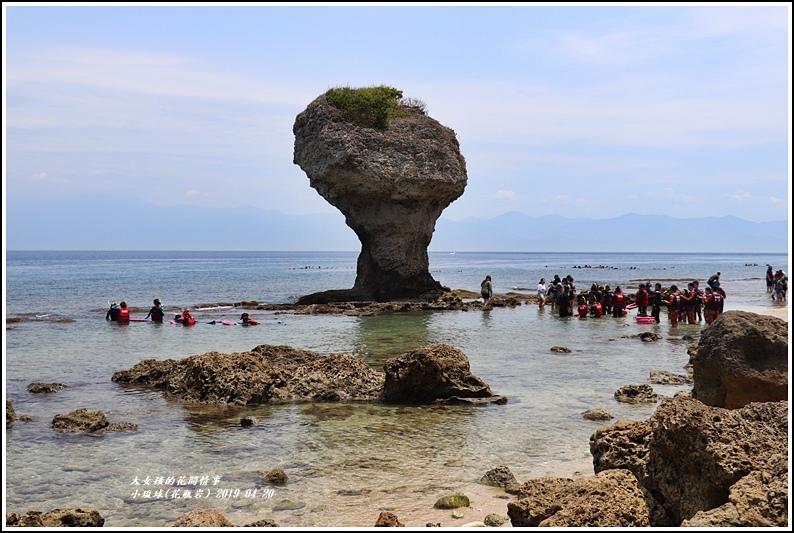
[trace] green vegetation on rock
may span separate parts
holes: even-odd
[[[383,85],[379,86],[353,89],[349,87],[330,88],[325,94],[329,103],[341,111],[343,118],[354,125],[380,130],[386,130],[390,117],[412,110],[425,114],[425,104],[421,100],[413,99],[403,99],[403,91],[390,87]]]

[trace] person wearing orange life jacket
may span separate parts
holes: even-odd
[[[672,285],[668,294],[668,298],[662,302],[668,307],[668,317],[672,327],[677,327],[678,321],[681,298],[676,285]]]
[[[613,297],[613,317],[620,317],[624,316],[624,310],[626,303],[625,295],[623,293],[619,285],[615,290]]]
[[[591,305],[591,313],[596,317],[601,317],[603,314],[603,307],[601,303],[597,301]]]
[[[128,324],[130,321],[130,311],[127,305],[126,301],[121,301],[119,305],[119,314],[117,320],[118,324]]]

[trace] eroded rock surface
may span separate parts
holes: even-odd
[[[595,472],[611,469],[628,469],[636,476],[647,495],[654,499],[647,504],[652,513],[651,526],[679,525],[685,520],[691,525],[713,525],[720,521],[723,526],[779,525],[787,522],[788,464],[788,402],[753,403],[737,410],[710,407],[682,392],[663,402],[648,421],[629,422],[621,421],[610,427],[598,430],[590,439]]]
[[[327,356],[286,346],[260,345],[249,352],[226,354],[211,352],[178,360],[144,360],[130,369],[116,372],[111,380],[121,384],[161,390],[169,398],[189,403],[221,405],[226,404],[248,405],[296,402],[385,401],[391,403],[427,403],[441,400],[453,403],[507,403],[506,397],[492,395],[489,386],[470,372],[468,360],[464,353],[446,344],[426,346],[387,361],[384,366],[386,373],[378,372],[361,360],[347,354],[334,354]]]
[[[225,354],[214,352],[191,356],[180,360],[144,360],[130,369],[114,373],[112,381],[123,384],[149,387],[161,390],[169,397],[190,403],[247,405],[299,401],[364,401],[377,399],[383,385],[383,375],[373,370],[361,360],[346,354],[336,354],[326,357],[317,353],[284,346],[261,345],[248,352]]]
[[[740,311],[726,311],[711,326],[703,331],[696,353],[692,360],[694,378],[693,397],[708,405],[719,407],[738,408],[753,402],[768,402],[788,399],[789,386],[788,381],[788,323],[775,317]]]
[[[447,398],[489,398],[493,396],[489,387],[479,378],[471,373],[468,359],[463,352],[451,346],[441,344],[427,346],[387,360],[384,365],[386,374],[383,398],[388,403],[424,403]]]
[[[642,492],[638,486],[636,478],[628,470],[610,470],[588,477],[574,480],[565,478],[540,478],[531,480],[521,485],[518,495],[518,501],[508,502],[508,515],[514,527],[649,527],[649,514]]]
[[[235,526],[219,511],[213,508],[198,508],[189,512],[175,521],[172,525],[174,527],[233,527]]]
[[[85,508],[56,509],[44,513],[38,510],[31,510],[24,515],[14,512],[6,514],[6,525],[13,527],[37,527],[41,528],[60,527],[103,527],[104,521],[97,509],[85,507]]]
[[[438,217],[449,204],[463,194],[467,181],[466,167],[455,132],[420,112],[405,107],[405,113],[391,118],[388,127],[383,131],[353,125],[344,119],[340,111],[329,103],[325,95],[320,95],[297,117],[292,130],[295,136],[294,161],[308,176],[311,187],[345,215],[347,224],[357,234],[362,246],[358,260],[356,280],[353,289],[328,291],[305,296],[299,300],[300,304],[358,300],[388,301],[401,298],[425,298],[439,293],[443,287],[430,275],[427,251]]]

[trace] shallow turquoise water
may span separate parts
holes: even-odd
[[[216,318],[238,318],[235,311],[222,309],[194,312],[200,323],[191,328],[138,322],[125,326],[104,322],[105,301],[125,299],[144,309],[155,295],[168,306],[247,300],[286,302],[308,292],[353,286],[356,254],[276,254],[55,253],[8,255],[5,313],[34,319],[7,326],[4,335],[5,390],[18,415],[32,415],[32,422],[17,421],[5,436],[6,511],[86,506],[97,507],[109,526],[166,526],[193,507],[216,506],[237,525],[268,517],[285,526],[372,526],[378,509],[391,508],[399,517],[421,515],[440,496],[476,480],[499,463],[508,466],[519,480],[554,473],[566,475],[590,461],[589,436],[605,423],[582,419],[583,410],[604,406],[617,418],[636,420],[650,417],[655,405],[635,406],[615,402],[613,392],[623,385],[645,383],[652,369],[683,373],[689,336],[696,339],[702,326],[639,325],[629,318],[562,319],[533,305],[473,312],[458,311],[413,315],[364,317],[291,315],[255,312],[262,326],[245,328],[206,324]],[[508,405],[403,407],[372,404],[318,404],[247,407],[188,406],[166,401],[160,394],[121,387],[109,381],[112,374],[147,358],[176,359],[209,351],[247,351],[260,344],[284,344],[325,354],[349,352],[380,370],[386,359],[432,342],[452,344],[468,355],[472,371],[508,400]],[[540,276],[572,273],[582,289],[593,281],[629,285],[633,279],[705,278],[719,268],[728,296],[728,308],[771,306],[762,283],[765,263],[782,264],[788,256],[704,256],[699,258],[609,255],[447,254],[430,257],[433,276],[447,286],[476,290],[485,272],[493,275],[497,294],[519,287],[535,287]],[[101,436],[58,434],[49,428],[54,415],[83,407],[103,410],[111,422],[136,422],[139,431]],[[66,383],[69,387],[49,396],[27,393],[26,386],[34,381]],[[291,479],[285,487],[270,487],[257,472],[282,467]],[[192,498],[156,497],[157,489],[190,489]],[[646,344],[633,336],[643,331],[657,331],[663,340]],[[670,396],[689,387],[653,385],[655,392]],[[243,429],[238,420],[247,414],[259,417],[257,427]],[[582,264],[612,264],[620,269],[571,269]],[[572,354],[558,354],[549,350],[557,344],[571,348]],[[141,480],[149,476],[151,495],[144,498]],[[207,486],[189,482],[191,477],[209,479]],[[196,491],[212,490],[210,497],[195,498]],[[51,317],[74,319],[65,323],[52,323]],[[260,497],[267,488],[274,488],[270,497]]]

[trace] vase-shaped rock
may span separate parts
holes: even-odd
[[[311,187],[345,215],[347,225],[353,229],[361,243],[356,280],[353,289],[327,291],[305,296],[298,302],[304,304],[334,301],[371,300],[380,301],[433,297],[444,288],[430,275],[427,251],[438,218],[446,207],[463,194],[467,181],[466,167],[455,132],[415,108],[403,107],[398,114],[390,118],[384,130],[355,125],[343,118],[341,111],[329,103],[325,95],[321,95],[297,116],[293,129],[295,137],[294,161],[308,176]]]

